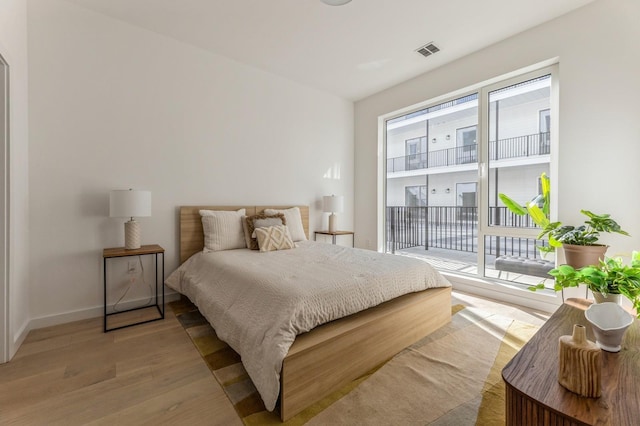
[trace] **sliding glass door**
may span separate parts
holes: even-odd
[[[385,247],[388,252],[425,258],[442,269],[526,284],[538,283],[553,259],[542,259],[538,246],[546,243],[535,238],[539,230],[528,216],[519,216],[510,211],[503,202],[500,193],[522,205],[535,199],[540,203],[544,178],[551,178],[551,155],[553,144],[554,70],[549,68],[483,87],[445,102],[435,103],[386,121],[385,132],[386,164]]]

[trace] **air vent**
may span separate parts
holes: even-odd
[[[427,57],[440,51],[441,50],[437,47],[431,42],[423,46],[416,50],[418,53],[426,57]]]

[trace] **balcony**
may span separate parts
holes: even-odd
[[[386,245],[387,251],[393,253],[397,251],[418,248],[426,250],[441,249],[462,253],[478,253],[478,207],[453,207],[449,206],[411,207],[396,206],[386,208],[386,232],[387,238]],[[492,261],[497,257],[505,255],[539,259],[540,254],[536,247],[548,245],[546,241],[529,238],[506,237],[488,236],[485,246],[485,253],[487,259]],[[490,207],[491,224],[504,226],[522,228],[534,228],[535,226],[530,220],[529,216],[516,216],[505,207]]]
[[[477,144],[432,151],[387,159],[387,173],[391,173],[467,164],[478,162],[477,149]],[[550,154],[550,132],[544,132],[493,141],[489,141],[489,159],[494,161],[508,159],[546,155]]]

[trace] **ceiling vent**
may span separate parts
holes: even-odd
[[[431,42],[417,49],[416,52],[426,57],[427,57],[440,51],[441,50],[432,43],[434,42]]]

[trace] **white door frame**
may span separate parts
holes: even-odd
[[[9,362],[9,291],[9,218],[9,112],[9,66],[0,54],[0,363]]]

